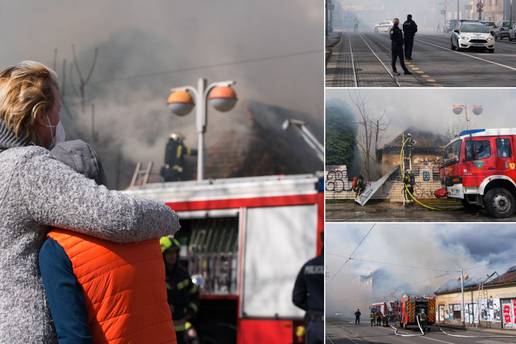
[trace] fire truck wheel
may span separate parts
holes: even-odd
[[[490,215],[496,218],[505,218],[510,216],[514,213],[515,207],[515,200],[513,194],[509,191],[503,188],[493,188],[487,192],[484,196],[484,200],[485,206],[487,210]]]

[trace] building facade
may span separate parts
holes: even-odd
[[[504,274],[487,283],[471,283],[464,288],[464,321],[466,326],[473,327],[500,328],[516,330],[516,267],[513,267]],[[457,281],[456,285],[444,288],[436,292],[436,319],[438,324],[458,325],[462,325],[462,293]]]

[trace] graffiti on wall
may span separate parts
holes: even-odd
[[[501,321],[501,317],[500,300],[498,299],[484,299],[480,301],[480,321],[487,321],[491,322],[496,321]]]
[[[339,193],[352,190],[352,183],[348,180],[347,165],[335,165],[333,166],[327,166],[326,173],[326,191]]]

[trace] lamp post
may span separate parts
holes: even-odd
[[[204,179],[204,135],[206,131],[207,123],[207,113],[208,105],[212,106],[217,110],[223,112],[230,111],[235,105],[237,101],[237,97],[235,91],[231,86],[235,84],[235,81],[228,81],[216,82],[208,85],[205,77],[198,80],[197,88],[190,86],[185,86],[171,89],[167,101],[169,107],[173,113],[179,116],[186,116],[196,105],[196,125],[198,140],[197,180],[200,181]]]
[[[468,109],[468,105],[462,104],[454,104],[456,105],[452,105],[452,110],[456,115],[460,115],[463,113],[465,114],[466,122],[466,129],[469,129],[469,124],[471,120]],[[480,105],[474,105],[472,106],[471,107],[471,111],[472,111],[474,115],[479,116],[483,111],[483,107]]]

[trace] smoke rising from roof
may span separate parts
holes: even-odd
[[[323,92],[323,8],[320,3],[307,0],[280,2],[271,0],[257,1],[222,0],[217,2],[197,1],[182,2],[161,0],[145,1],[105,1],[71,2],[58,0],[10,2],[3,3],[0,19],[4,47],[0,62],[3,67],[27,59],[39,60],[52,67],[54,60],[54,48],[58,48],[57,73],[62,74],[62,59],[66,58],[69,66],[72,59],[71,45],[76,44],[79,64],[85,75],[92,61],[94,48],[99,47],[99,57],[91,81],[86,88],[87,102],[96,104],[95,129],[98,136],[95,147],[99,150],[114,183],[115,160],[123,160],[122,175],[131,174],[135,161],[153,161],[160,166],[162,162],[165,142],[170,131],[178,131],[186,135],[186,143],[192,147],[196,146],[194,115],[180,118],[169,113],[165,101],[170,88],[185,85],[196,85],[198,77],[205,77],[210,81],[237,80],[236,90],[240,101],[230,113],[219,113],[210,108],[207,144],[211,144],[230,129],[246,132],[245,108],[250,100],[310,114],[312,123],[322,122]],[[79,137],[91,142],[92,120],[89,106],[81,113],[78,97],[67,80],[65,99],[74,114],[73,119],[62,113],[64,123],[72,137]]]

